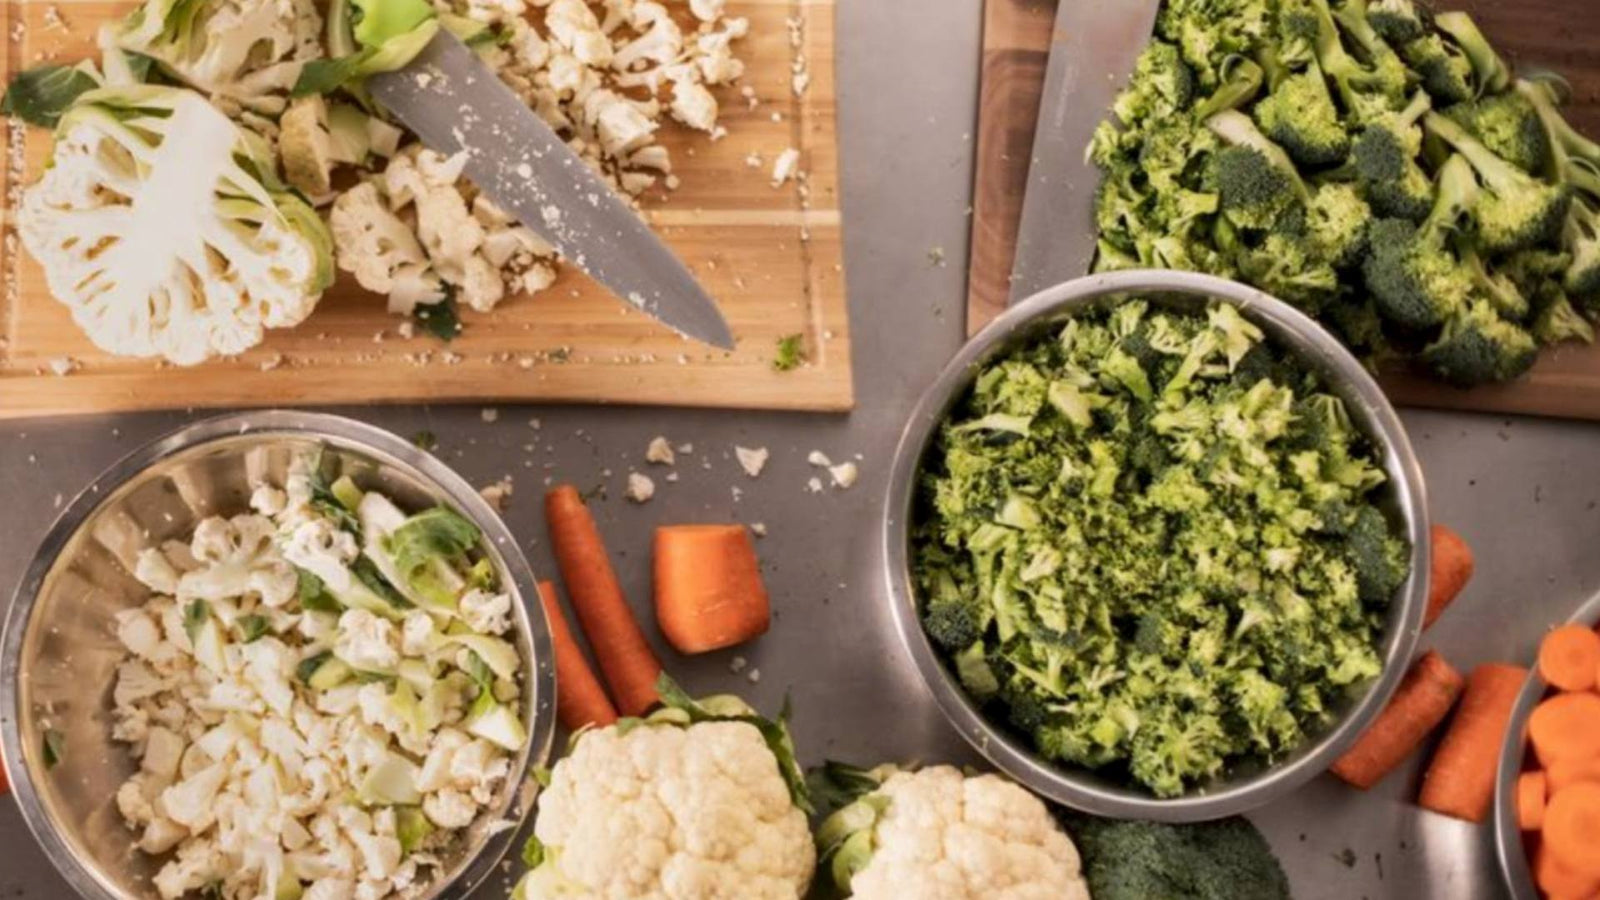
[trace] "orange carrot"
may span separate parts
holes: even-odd
[[[1519,826],[1523,831],[1536,831],[1542,826],[1547,799],[1547,779],[1545,773],[1539,770],[1531,770],[1521,773],[1516,786],[1516,807]]]
[[[1568,624],[1553,629],[1542,640],[1538,656],[1538,669],[1541,676],[1552,686],[1563,691],[1585,691],[1594,687],[1596,678],[1600,673],[1600,635],[1585,625]]]
[[[657,528],[654,553],[655,601],[658,624],[666,639],[682,653],[695,654],[732,646],[762,635],[770,625],[770,607],[753,544],[743,525],[680,525]]]
[[[1519,667],[1502,664],[1484,664],[1474,669],[1468,677],[1460,705],[1424,777],[1419,804],[1426,809],[1474,822],[1481,822],[1491,802],[1499,749],[1509,724],[1512,707],[1528,671]]]
[[[1542,832],[1543,846],[1565,867],[1595,879],[1600,879],[1600,782],[1580,782],[1568,786],[1552,795],[1547,806]]]
[[[1533,854],[1535,880],[1539,887],[1550,900],[1587,900],[1596,890],[1600,890],[1600,877],[1587,875],[1566,864],[1552,853],[1546,844],[1541,844]]]
[[[654,687],[662,668],[625,599],[592,515],[575,487],[562,484],[546,494],[546,515],[555,557],[571,598],[574,612],[589,642],[621,715],[640,715],[660,700]]]
[[[1564,693],[1547,697],[1535,707],[1528,720],[1528,736],[1542,765],[1547,768],[1561,761],[1600,758],[1600,696],[1592,693]]]
[[[570,732],[588,726],[605,726],[616,722],[618,715],[573,637],[552,583],[547,581],[538,584],[541,601],[550,626],[557,680],[557,710],[560,721]]]
[[[1435,651],[1428,650],[1412,667],[1400,684],[1394,696],[1377,719],[1358,740],[1331,768],[1332,773],[1348,783],[1364,790],[1374,785],[1411,754],[1448,713],[1462,689],[1463,677]]]
[[[1600,782],[1600,756],[1558,759],[1546,770],[1549,792],[1552,793],[1568,785],[1582,781],[1593,781]]]
[[[1459,534],[1446,526],[1435,524],[1431,530],[1431,558],[1429,593],[1423,624],[1424,629],[1432,625],[1453,601],[1473,575],[1475,565],[1472,551]]]

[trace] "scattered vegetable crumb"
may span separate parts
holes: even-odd
[[[847,462],[832,466],[828,469],[834,485],[842,489],[849,489],[857,480],[859,473],[857,465],[853,462]]]
[[[503,477],[498,481],[480,488],[479,492],[481,497],[497,511],[504,511],[511,496],[514,488],[512,479],[509,475]]]
[[[778,189],[795,176],[800,157],[800,150],[791,147],[784,150],[774,161],[772,176],[772,186]]]
[[[739,464],[750,478],[755,478],[759,477],[770,456],[769,452],[766,447],[750,448],[735,446],[735,453]]]
[[[657,436],[650,441],[645,454],[646,461],[650,463],[671,466],[675,464],[676,455],[669,441],[663,436]]]
[[[800,366],[805,359],[803,348],[803,334],[796,333],[779,338],[777,345],[777,353],[773,361],[773,368],[778,371],[783,372],[792,370]]]
[[[655,491],[655,485],[652,479],[642,473],[629,472],[625,494],[626,498],[634,503],[641,504],[648,502],[653,498]]]

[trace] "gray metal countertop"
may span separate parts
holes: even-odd
[[[479,486],[511,474],[516,487],[505,516],[541,573],[552,572],[540,511],[545,476],[610,490],[595,508],[625,587],[640,613],[649,614],[649,535],[656,524],[701,520],[763,522],[770,533],[759,545],[777,617],[770,635],[738,651],[752,667],[737,676],[728,667],[734,651],[688,660],[663,649],[663,660],[695,692],[737,690],[769,710],[791,691],[800,753],[807,764],[827,758],[972,762],[975,758],[928,700],[888,628],[874,525],[899,423],[920,389],[961,342],[981,5],[973,0],[857,0],[839,5],[839,68],[847,265],[856,352],[858,409],[846,417],[643,409],[498,407],[498,421],[486,422],[480,407],[336,409],[407,436],[426,428],[440,437],[439,455]],[[1460,530],[1478,553],[1478,574],[1456,605],[1424,638],[1460,668],[1490,659],[1527,660],[1547,623],[1562,618],[1600,587],[1600,425],[1409,411],[1404,416],[1424,467],[1435,518]],[[1415,761],[1365,796],[1325,776],[1294,797],[1254,815],[1278,850],[1301,900],[1364,898],[1492,898],[1502,896],[1488,831],[1421,812],[1411,803],[1420,769]],[[0,425],[0,595],[8,598],[57,507],[113,460],[149,439],[207,412],[38,421]],[[0,897],[66,898],[69,890],[37,850],[13,804],[0,800]],[[644,446],[657,433],[696,448],[678,461],[678,483],[657,477],[658,495],[644,507],[621,499],[627,471],[644,468]],[[841,460],[861,453],[861,480],[849,491],[807,492],[812,448]],[[747,479],[732,457],[734,444],[769,447],[773,458],[758,480]]]

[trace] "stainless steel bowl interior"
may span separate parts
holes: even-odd
[[[1421,472],[1399,419],[1365,368],[1332,336],[1300,312],[1250,287],[1211,276],[1175,271],[1126,271],[1084,277],[1044,291],[1009,309],[960,350],[916,405],[897,449],[886,500],[882,532],[892,610],[902,642],[942,711],[978,752],[1026,786],[1064,805],[1099,815],[1167,821],[1202,821],[1247,811],[1286,794],[1324,770],[1355,740],[1387,701],[1402,676],[1420,633],[1430,561],[1428,516]],[[967,391],[978,370],[990,359],[1057,326],[1073,315],[1114,305],[1134,296],[1161,306],[1198,312],[1208,300],[1233,304],[1274,342],[1320,374],[1327,387],[1343,399],[1355,424],[1371,439],[1389,480],[1379,502],[1411,543],[1411,574],[1391,604],[1380,648],[1385,667],[1380,676],[1353,693],[1329,725],[1290,756],[1271,765],[1246,764],[1180,798],[1162,800],[1088,770],[1065,767],[1037,756],[1026,738],[982,716],[923,632],[911,579],[908,547],[918,474],[940,421]]]
[[[180,430],[131,454],[102,475],[65,510],[46,537],[18,589],[6,620],[0,669],[0,719],[6,768],[27,824],[58,869],[85,898],[154,898],[151,878],[165,858],[150,858],[133,846],[137,834],[126,829],[114,803],[115,790],[137,769],[125,746],[111,740],[110,694],[123,651],[111,623],[117,610],[142,604],[149,592],[129,574],[140,549],[187,536],[200,517],[245,513],[252,485],[264,479],[280,486],[293,456],[321,450],[363,487],[381,489],[409,510],[448,503],[483,528],[486,550],[513,595],[518,649],[527,667],[523,716],[531,736],[496,801],[474,824],[425,897],[461,896],[488,877],[508,849],[516,830],[495,827],[496,819],[523,819],[532,795],[521,789],[531,766],[545,762],[554,733],[554,674],[548,631],[529,565],[504,524],[470,486],[436,459],[386,432],[336,416],[268,411],[217,418]],[[59,733],[64,751],[54,768],[44,764],[45,731]]]
[[[1522,833],[1518,824],[1515,793],[1517,780],[1523,769],[1526,747],[1526,726],[1533,709],[1546,694],[1549,686],[1532,667],[1513,708],[1510,726],[1505,734],[1499,756],[1494,802],[1494,822],[1496,850],[1507,889],[1514,900],[1539,900],[1541,895],[1536,887]],[[1584,603],[1568,621],[1593,627],[1600,626],[1600,593]]]

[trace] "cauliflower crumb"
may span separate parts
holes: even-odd
[[[759,477],[769,458],[769,452],[766,447],[754,448],[748,448],[741,446],[735,446],[735,452],[738,462],[749,478]]]
[[[842,489],[849,489],[856,481],[859,474],[857,465],[853,462],[847,462],[832,466],[828,470],[834,485]]]
[[[655,484],[649,477],[637,472],[630,472],[627,477],[625,496],[631,501],[638,504],[646,503],[653,498],[655,491]]]
[[[776,159],[773,166],[771,183],[773,188],[780,188],[795,175],[800,158],[800,150],[791,147],[784,150]]]
[[[820,478],[812,477],[807,481],[807,490],[812,493],[820,493],[823,489],[823,484]]]
[[[499,410],[495,408],[485,408],[481,410],[480,417],[484,423],[494,423],[498,421],[499,417]]]
[[[671,466],[675,464],[676,455],[669,441],[663,436],[657,436],[651,440],[646,450],[645,458],[648,463]]]
[[[811,450],[807,457],[807,462],[812,466],[825,468],[833,464],[827,455],[818,450]]]
[[[758,537],[766,537],[768,533],[768,529],[764,522],[754,522],[750,526],[751,531]]]
[[[507,506],[508,502],[514,491],[513,479],[508,475],[497,481],[479,489],[479,495],[497,511],[503,512]]]

